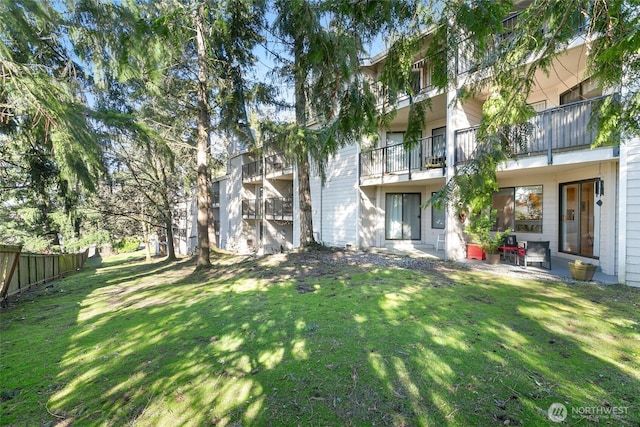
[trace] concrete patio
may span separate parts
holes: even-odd
[[[555,256],[551,256],[551,263],[552,269],[548,270],[535,265],[530,265],[526,267],[516,265],[508,260],[492,266],[485,261],[470,259],[463,259],[455,261],[459,263],[464,264],[472,268],[476,267],[486,271],[495,270],[503,273],[512,272],[521,274],[529,271],[537,276],[547,276],[551,279],[555,278],[563,280],[573,280],[569,271],[568,265],[569,259]],[[436,251],[434,247],[426,245],[408,245],[404,246],[396,246],[392,248],[379,248],[371,249],[379,252],[386,253],[393,253],[410,256],[421,257],[444,260],[444,253],[442,250]],[[603,273],[598,269],[595,274],[591,283],[606,284],[617,284],[618,280],[617,276],[608,275]]]

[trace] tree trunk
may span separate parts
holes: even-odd
[[[168,200],[165,196],[164,205],[164,211],[162,215],[165,221],[165,226],[167,229],[167,260],[173,261],[177,259],[175,251],[174,241],[173,226],[173,217],[171,208]]]
[[[297,163],[298,169],[298,186],[300,217],[300,242],[302,247],[308,247],[312,246],[316,243],[313,234],[312,211],[312,205],[310,189],[310,180],[309,176],[310,166],[308,158],[300,156]]]
[[[312,207],[309,176],[310,167],[308,153],[305,146],[306,141],[302,141],[297,151],[298,187],[300,218],[300,244],[302,248],[313,246],[315,242],[313,234],[312,211]],[[295,106],[296,123],[299,128],[306,130],[306,95],[305,91],[306,75],[304,68],[301,63],[301,58],[304,52],[304,41],[301,37],[297,37],[294,42]]]
[[[209,218],[210,192],[208,187],[210,182],[208,163],[209,157],[208,146],[210,119],[208,107],[205,34],[204,11],[204,2],[200,2],[195,17],[196,37],[198,61],[198,82],[197,89],[198,111],[197,158],[197,225],[198,245],[197,268],[204,268],[210,266]]]
[[[149,242],[150,238],[150,228],[149,224],[147,220],[148,219],[145,213],[146,209],[144,204],[139,203],[138,205],[141,206],[140,221],[141,229],[145,246],[145,258],[147,262],[151,262],[151,254]]]
[[[145,258],[147,262],[150,262],[152,257],[151,258],[150,239],[150,227],[148,222],[147,222],[145,217],[142,218],[141,224],[143,233],[143,237],[145,246]]]
[[[174,237],[172,225],[171,215],[169,214],[168,218],[165,222],[167,241],[166,240],[167,248],[167,261],[174,261],[178,258],[176,258],[174,243]]]

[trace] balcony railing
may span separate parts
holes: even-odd
[[[514,157],[546,154],[550,165],[552,162],[552,154],[556,152],[573,150],[588,147],[593,143],[597,134],[597,126],[591,122],[594,105],[606,97],[596,98],[565,105],[540,112],[523,124],[505,130],[504,134],[500,136],[503,143]],[[475,157],[480,149],[476,136],[479,126],[458,130],[455,134],[455,157],[454,161],[456,165],[462,164]]]
[[[435,72],[445,73],[447,64],[446,56],[444,50],[430,57],[419,60],[413,64],[411,76],[412,78],[411,84],[413,93],[413,96],[423,93],[435,88],[433,77]],[[373,91],[379,106],[388,102],[388,93],[382,83],[378,81],[373,87]],[[407,93],[398,93],[397,97],[397,101],[402,101],[412,97]]]
[[[265,201],[265,215],[266,219],[273,220],[280,220],[293,221],[293,196],[288,197],[274,198],[267,198]]]
[[[446,139],[444,135],[437,135],[419,139],[419,145],[408,151],[406,150],[403,144],[399,144],[375,149],[365,152],[360,153],[360,177],[370,177],[383,176],[389,174],[399,174],[432,169],[446,167]]]
[[[242,199],[242,214],[243,218],[248,219],[262,219],[262,199]]]
[[[265,171],[267,175],[284,175],[292,173],[292,164],[290,160],[286,158],[283,154],[276,154],[271,156],[270,156],[265,159]]]
[[[518,34],[518,22],[521,18],[522,12],[518,12],[510,15],[502,21],[502,32],[494,36],[492,41],[490,41],[482,59],[477,58],[475,54],[477,48],[470,38],[462,41],[458,47],[458,51],[456,57],[456,70],[457,74],[462,74],[476,71],[485,65],[490,64],[496,61],[501,52],[512,48],[513,43]],[[574,28],[576,36],[585,32],[588,26],[588,21],[578,8],[569,20],[568,25]],[[543,34],[547,33],[548,29],[543,26],[542,31]]]
[[[263,173],[262,161],[255,161],[242,165],[242,178],[244,182],[250,181],[249,182],[261,180]]]

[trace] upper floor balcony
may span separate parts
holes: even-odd
[[[242,177],[243,183],[247,183],[256,182],[262,181],[263,177],[263,167],[262,162],[263,161],[259,160],[248,163],[242,165]]]
[[[592,120],[592,115],[596,104],[606,97],[598,97],[545,110],[540,112],[523,124],[505,130],[501,137],[503,145],[513,157],[547,156],[547,164],[553,164],[553,155],[557,153],[589,148],[597,135],[597,127]],[[476,157],[483,145],[478,143],[477,136],[478,126],[468,128],[455,131],[455,165],[459,166]]]
[[[470,38],[462,41],[458,48],[455,67],[458,75],[477,71],[489,64],[495,63],[501,55],[503,53],[513,48],[514,40],[520,36],[520,23],[522,20],[522,11],[518,12],[514,12],[502,21],[502,30],[499,34],[495,34],[489,42],[482,58],[478,58],[479,55],[475,55],[477,48]],[[589,22],[582,13],[581,9],[576,9],[569,21],[566,25],[570,26],[574,31],[574,36],[582,34],[587,30]],[[540,35],[544,37],[548,36],[550,31],[543,23]]]
[[[242,199],[242,217],[245,219],[262,219],[262,199],[259,198],[255,199]]]
[[[418,145],[408,151],[403,144],[399,144],[383,147],[360,153],[359,158],[359,178],[379,178],[384,179],[385,176],[392,175],[407,174],[410,180],[415,172],[437,169],[441,170],[443,176],[446,163],[446,139],[444,134],[420,138]]]
[[[417,98],[424,96],[429,92],[437,88],[434,83],[434,73],[438,72],[441,73],[446,73],[447,60],[444,51],[440,53],[430,57],[422,59],[413,63],[411,71],[411,88],[412,94],[408,93],[401,93],[397,94],[396,104],[394,107],[402,106],[402,104]],[[383,84],[378,81],[373,86],[373,91],[379,107],[389,102],[389,94]]]
[[[265,201],[265,219],[270,220],[293,221],[293,196],[286,197],[282,197],[268,198]]]
[[[285,157],[285,155],[281,153],[272,155],[265,158],[265,174],[267,177],[286,176],[293,177],[293,169],[291,160]]]

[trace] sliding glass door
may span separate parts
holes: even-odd
[[[421,198],[420,193],[387,193],[386,198],[385,225],[385,239],[390,240],[420,240],[421,232],[420,210]]]
[[[595,186],[594,180],[560,185],[561,206],[560,223],[560,251],[583,256],[597,258],[599,254],[599,235],[600,211],[597,197],[594,190]]]

